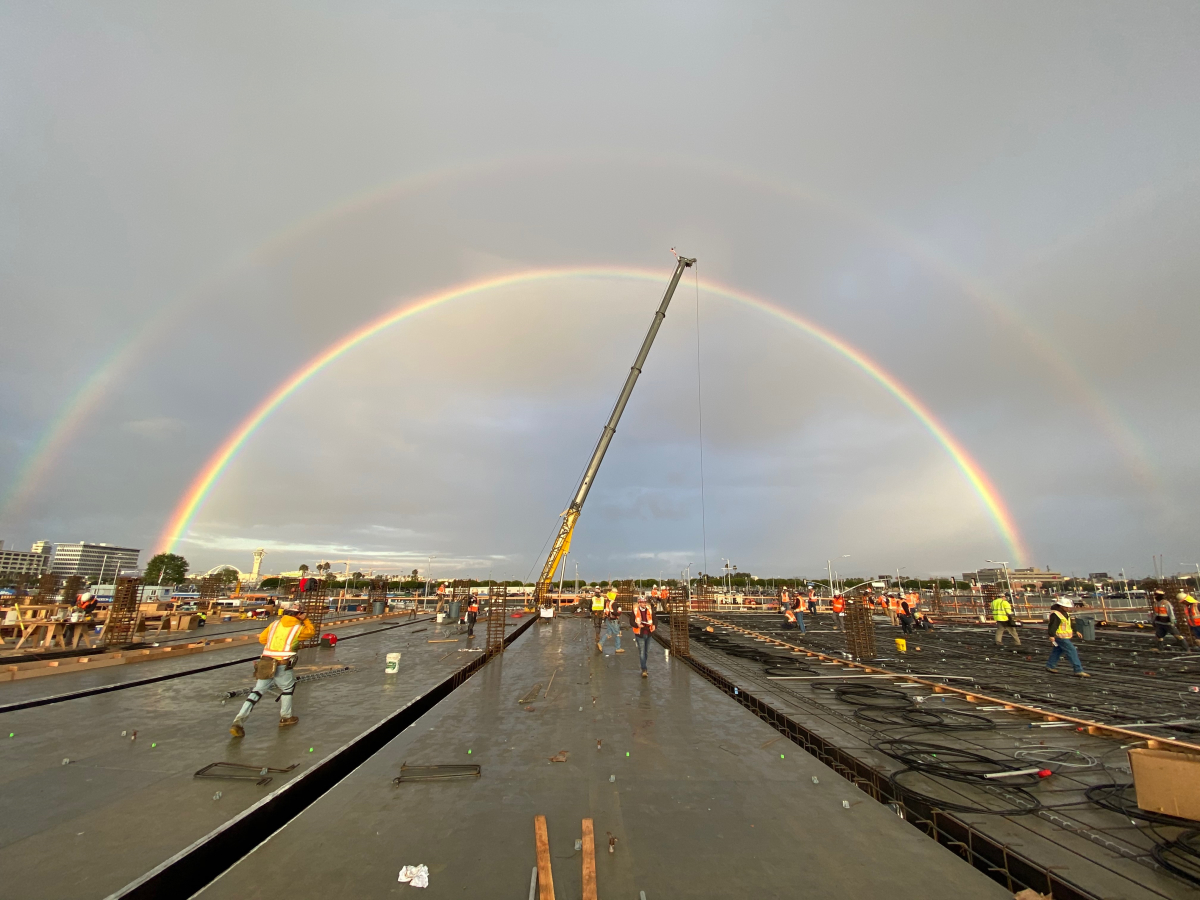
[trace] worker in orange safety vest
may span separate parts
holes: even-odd
[[[1194,596],[1181,591],[1177,594],[1177,598],[1183,605],[1186,621],[1194,638],[1200,639],[1200,604]]]
[[[648,677],[647,664],[648,646],[655,628],[653,611],[648,604],[647,600],[644,596],[639,598],[632,612],[632,628],[636,645],[639,651],[639,658],[642,677]]]
[[[479,608],[478,595],[472,594],[467,607],[467,634],[468,638],[473,638],[473,630],[478,618]]]
[[[832,595],[831,606],[837,630],[844,630],[842,619],[845,607],[845,599],[840,593]]]
[[[300,720],[293,714],[293,695],[296,681],[293,672],[300,643],[316,635],[316,628],[297,603],[286,608],[283,615],[272,622],[259,636],[259,642],[265,646],[261,656],[254,666],[256,682],[230,728],[231,735],[240,738],[245,736],[244,722],[273,683],[281,692],[280,728],[294,725]]]
[[[1151,623],[1154,628],[1156,645],[1155,650],[1161,650],[1165,639],[1169,635],[1175,637],[1184,647],[1186,645],[1176,626],[1176,617],[1172,605],[1168,600],[1163,590],[1155,590],[1152,601],[1152,614]]]

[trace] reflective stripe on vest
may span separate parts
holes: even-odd
[[[1052,611],[1051,615],[1056,616],[1059,620],[1056,630],[1055,636],[1058,638],[1071,639],[1073,635],[1073,629],[1069,617],[1057,611]]]
[[[1194,600],[1185,602],[1185,609],[1188,622],[1192,627],[1200,627],[1200,604]]]
[[[1154,611],[1156,616],[1164,618],[1169,618],[1170,613],[1169,611],[1169,607],[1166,601],[1156,601],[1153,606]]]
[[[654,632],[653,613],[648,607],[643,610],[640,606],[634,608],[633,627],[634,632],[640,634],[642,628],[647,628],[650,632]]]
[[[834,597],[831,602],[832,611],[835,613],[840,613],[844,611],[845,601],[843,597]]]
[[[272,623],[269,630],[266,645],[262,655],[267,657],[279,659],[287,659],[296,654],[295,645],[302,627],[298,622],[285,632],[281,627],[281,619]]]
[[[997,597],[992,602],[992,609],[994,621],[998,623],[1008,621],[1011,615],[1011,608],[1007,600],[1002,597]]]

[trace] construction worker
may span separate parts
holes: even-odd
[[[811,615],[815,618],[816,616],[818,603],[815,595],[815,591],[810,589],[809,592],[807,602],[809,613]]]
[[[316,635],[316,628],[297,603],[286,608],[282,616],[274,620],[259,636],[259,642],[265,645],[261,658],[255,664],[256,683],[233,722],[229,731],[235,737],[240,738],[245,736],[244,722],[273,683],[282,693],[279,727],[288,727],[300,721],[292,713],[295,678],[293,671],[300,643]]]
[[[1162,651],[1164,638],[1170,635],[1176,638],[1182,646],[1186,645],[1176,626],[1176,618],[1172,604],[1168,601],[1163,590],[1156,590],[1153,596],[1151,622],[1154,628],[1156,645],[1155,650]]]
[[[1200,639],[1200,604],[1194,596],[1179,591],[1177,598],[1183,605],[1187,623],[1190,628],[1193,637]]]
[[[611,635],[615,640],[615,653],[621,653],[625,651],[621,648],[620,625],[619,620],[621,613],[621,609],[617,600],[617,593],[614,588],[607,592],[604,609],[605,633],[597,643],[597,649],[603,652],[603,644]]]
[[[1016,645],[1020,647],[1021,643],[1017,629],[1014,611],[1011,603],[1007,595],[1002,593],[994,598],[992,602],[992,614],[996,625],[995,638],[995,643],[998,647],[1003,645],[1003,638],[1005,634],[1011,635]]]
[[[469,638],[473,638],[473,630],[478,618],[479,608],[478,595],[472,594],[468,603],[467,612],[467,634]]]
[[[604,593],[600,591],[596,591],[593,595],[591,601],[591,609],[596,642],[600,644],[601,632],[603,626],[605,605],[605,598]]]
[[[1054,603],[1048,618],[1048,634],[1052,647],[1046,666],[1046,671],[1055,672],[1060,656],[1066,655],[1072,666],[1074,674],[1081,677],[1091,677],[1083,669],[1078,653],[1071,638],[1076,637],[1069,614],[1064,604]]]
[[[841,593],[837,593],[832,596],[831,601],[831,607],[837,630],[844,630],[842,619],[845,607],[845,600]]]
[[[915,620],[914,615],[907,601],[901,601],[901,610],[898,614],[898,618],[904,634],[912,634]]]
[[[647,666],[647,657],[650,640],[655,628],[653,612],[650,608],[645,596],[640,596],[632,612],[632,628],[636,645],[639,651],[639,658],[642,678],[648,677]]]

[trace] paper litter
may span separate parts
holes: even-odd
[[[426,865],[422,864],[417,866],[405,866],[400,870],[398,880],[401,883],[408,883],[411,887],[426,888],[429,884],[429,871]]]

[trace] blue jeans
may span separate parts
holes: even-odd
[[[797,607],[794,611],[797,627],[802,633],[806,633],[806,629],[804,619],[804,613],[801,607]]]
[[[1083,669],[1078,653],[1072,641],[1066,638],[1058,637],[1055,644],[1052,648],[1047,662],[1046,669],[1055,669],[1061,657],[1065,654],[1075,673],[1081,673]]]
[[[647,672],[647,659],[648,649],[651,639],[651,635],[647,628],[642,634],[635,634],[634,637],[639,653],[640,667],[642,672]]]
[[[600,643],[606,642],[609,636],[615,638],[615,649],[621,649],[621,641],[619,621],[614,619],[610,619],[605,621],[605,634]]]
[[[292,669],[287,668],[281,663],[277,668],[274,678],[257,680],[253,690],[237,715],[235,722],[242,722],[249,716],[255,705],[266,693],[273,683],[282,693],[280,713],[280,718],[286,718],[292,716],[293,706],[293,695],[296,679]]]

